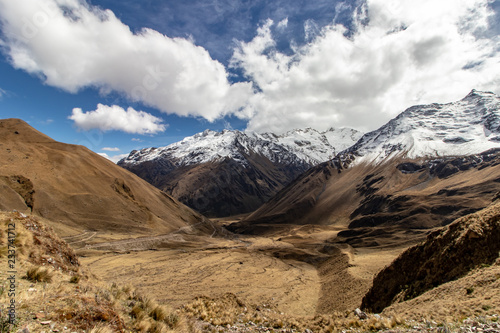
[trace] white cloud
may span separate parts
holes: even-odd
[[[102,131],[118,130],[129,133],[144,134],[155,134],[166,130],[167,125],[163,124],[161,119],[143,111],[137,111],[130,107],[126,110],[116,105],[110,106],[98,104],[97,109],[93,111],[84,112],[79,108],[74,108],[71,116],[67,117],[74,121],[77,127],[84,130],[98,129]]]
[[[114,147],[105,147],[101,149],[104,151],[115,152],[119,152],[120,150],[120,148]]]
[[[307,41],[311,41],[321,32],[319,27],[316,22],[312,19],[307,19],[304,24],[304,28],[305,40]]]
[[[211,58],[208,52],[187,39],[168,37],[148,28],[134,33],[109,10],[102,10],[88,4],[83,0],[0,0],[0,21],[3,39],[0,43],[15,67],[42,77],[47,84],[72,92],[88,87],[95,87],[104,92],[118,91],[134,101],[138,101],[167,113],[205,118],[210,121],[230,114],[249,119],[248,130],[282,132],[294,128],[308,126],[323,129],[333,126],[349,126],[367,130],[375,128],[413,104],[453,101],[465,96],[472,88],[500,93],[500,36],[486,31],[492,16],[487,0],[366,0],[363,10],[354,10],[355,30],[348,39],[344,26],[332,24],[319,30],[311,19],[304,26],[308,45],[300,46],[292,45],[293,55],[278,52],[271,30],[273,21],[268,21],[258,29],[256,37],[248,43],[243,42],[235,49],[231,64],[246,75],[250,82],[228,83],[226,67]],[[95,111],[85,113],[75,108],[71,119],[82,129],[123,130],[132,133],[156,133],[166,129],[156,117],[130,109],[126,111],[117,107],[102,106]],[[287,26],[287,19],[277,23],[278,32]],[[337,5],[343,16],[351,6]]]
[[[281,30],[284,30],[288,25],[288,17],[286,17],[286,18],[282,20],[277,24],[277,28]]]
[[[299,48],[293,56],[288,56],[277,51],[271,32],[272,22],[267,22],[259,29],[255,38],[247,43],[242,42],[234,52],[232,66],[241,68],[245,74],[260,90],[252,97],[245,112],[251,116],[248,129],[258,131],[274,131],[281,132],[294,128],[308,126],[323,129],[332,126],[350,126],[368,130],[374,129],[411,105],[436,102],[449,102],[462,98],[473,88],[500,93],[500,56],[498,47],[500,39],[497,35],[491,39],[483,38],[491,13],[488,7],[488,0],[395,1],[379,0],[368,0],[363,10],[354,11],[357,24],[355,33],[348,38],[344,26],[334,25],[323,28],[317,37],[308,44]],[[368,17],[368,25],[360,24]]]
[[[14,94],[12,92],[5,90],[1,88],[0,89],[0,100],[4,98],[5,97],[10,97]],[[1,48],[1,43],[0,46]]]
[[[136,142],[143,142],[143,140],[139,138],[132,138],[131,141]]]
[[[2,43],[14,67],[42,77],[46,84],[72,92],[77,92],[84,87],[99,87],[103,92],[117,91],[126,95],[130,100],[138,101],[167,113],[174,113],[181,116],[199,116],[211,121],[226,114],[239,111],[253,91],[249,83],[229,84],[224,66],[211,58],[206,50],[183,38],[170,38],[148,28],[135,34],[109,10],[103,10],[88,4],[83,0],[0,0],[0,17],[4,39]]]

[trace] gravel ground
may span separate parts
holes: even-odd
[[[416,333],[425,332],[448,333],[500,333],[499,315],[492,316],[466,319],[461,323],[457,323],[446,325],[439,324],[433,321],[408,321],[405,325],[391,329],[377,331],[381,333]],[[213,325],[207,322],[200,322],[200,329],[204,332],[239,333],[249,333],[253,332],[262,333],[268,332],[285,333],[316,333],[308,329],[302,330],[279,328],[271,328],[261,324],[256,324],[250,321],[249,322],[223,326]],[[339,329],[338,332],[347,333],[361,333],[362,331],[356,328],[350,329]]]

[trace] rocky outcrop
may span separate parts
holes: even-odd
[[[389,266],[382,270],[374,279],[372,287],[363,299],[362,308],[372,312],[379,312],[393,303],[413,298],[441,284],[461,277],[479,265],[489,265],[495,262],[499,256],[500,246],[500,203],[496,203],[490,207],[476,213],[460,218],[448,226],[432,233],[428,236],[426,241],[405,251]]]

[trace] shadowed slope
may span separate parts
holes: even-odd
[[[338,169],[330,162],[313,168],[243,221],[227,226],[230,231],[251,234],[269,234],[284,228],[288,224],[309,224],[337,226],[341,231],[335,242],[346,242],[356,247],[386,245],[415,241],[419,237],[423,237],[428,229],[448,224],[457,218],[488,206],[500,189],[500,154],[494,150],[476,156],[429,160],[404,160],[392,159],[386,163],[377,165],[361,164],[345,169]]]
[[[307,169],[308,165],[282,165],[274,163],[264,156],[255,153],[243,154],[248,165],[244,166],[230,157],[220,161],[213,161],[197,164],[182,166],[176,166],[167,160],[156,160],[134,165],[119,164],[157,187],[163,190],[187,205],[208,216],[216,216],[220,217],[251,212],[259,207],[286,184],[290,182]]]

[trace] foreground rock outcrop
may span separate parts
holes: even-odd
[[[462,277],[475,268],[494,264],[499,257],[500,245],[500,203],[496,203],[481,211],[461,218],[444,228],[431,233],[424,242],[405,251],[390,265],[381,271],[375,278],[372,287],[363,299],[362,308],[374,312],[379,312],[391,304],[414,298],[439,285]]]

